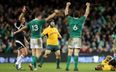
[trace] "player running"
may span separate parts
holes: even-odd
[[[59,45],[59,38],[61,38],[61,36],[58,30],[55,26],[55,23],[52,21],[49,26],[50,27],[45,28],[43,32],[42,31],[42,36],[43,36],[47,35],[48,39],[47,37],[47,49],[45,50],[45,54],[44,55],[41,59],[40,64],[37,66],[42,67],[43,64],[45,59],[46,59],[51,52],[55,52],[56,57],[56,61],[57,67],[55,68],[60,69],[60,59],[61,57]]]
[[[67,19],[67,21],[69,25],[70,30],[69,33],[70,37],[68,43],[68,56],[66,64],[66,71],[69,71],[69,69],[72,53],[73,55],[73,50],[74,52],[74,71],[78,71],[78,57],[80,48],[82,48],[81,43],[82,35],[82,31],[84,23],[86,19],[89,14],[90,10],[90,3],[86,3],[86,7],[87,5],[86,10],[84,16],[81,16],[79,19],[77,16],[78,12],[77,14],[76,12],[74,16],[76,17],[73,17],[69,16],[69,6],[72,4],[69,2],[67,2],[65,10],[65,15]]]
[[[29,29],[31,33],[30,43],[30,47],[32,50],[32,62],[29,66],[31,71],[32,70],[37,70],[36,66],[37,58],[38,60],[41,54],[42,48],[42,40],[41,36],[42,24],[43,26],[46,22],[47,21],[55,16],[58,12],[58,10],[55,10],[55,12],[47,17],[48,18],[42,19],[42,17],[41,13],[37,13],[35,17],[35,19],[34,19],[27,24],[27,26],[25,26],[14,33],[15,34],[22,31],[26,29]]]
[[[15,65],[17,70],[21,69],[21,64],[23,59],[28,53],[26,46],[25,45],[25,41],[27,44],[27,41],[25,37],[24,38],[24,33],[22,32],[20,32],[14,35],[16,46],[18,50],[17,59]],[[22,13],[21,13],[17,22],[17,23],[14,24],[14,26],[15,30],[19,30],[20,29],[24,26],[26,21],[25,22],[25,17],[24,16],[26,11],[26,7],[24,6],[22,9]]]

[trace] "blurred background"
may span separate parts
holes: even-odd
[[[71,14],[73,17],[73,14],[77,9],[79,13],[79,16],[81,16],[84,14],[86,6],[85,7],[86,2],[90,2],[92,4],[90,10],[91,8],[90,13],[85,23],[83,30],[82,39],[83,44],[82,48],[83,47],[80,52],[80,57],[89,57],[91,58],[89,62],[93,62],[93,60],[95,56],[99,57],[100,61],[104,58],[100,59],[100,57],[108,55],[113,55],[113,51],[114,49],[113,44],[113,40],[112,35],[116,33],[116,0],[0,0],[0,63],[4,62],[14,62],[17,51],[15,47],[13,35],[14,28],[13,28],[15,23],[16,23],[21,12],[21,8],[25,5],[27,6],[27,11],[25,17],[27,22],[28,22],[34,18],[35,11],[36,12],[42,12],[43,17],[45,17],[52,13],[54,9],[59,9],[63,11],[65,8],[66,2],[70,1],[72,3],[71,8],[70,6],[72,12]],[[69,27],[65,20],[65,17],[63,16],[59,16],[61,17],[54,18],[54,20],[63,38],[60,40],[59,41],[61,46],[62,56],[66,57],[67,49],[67,41],[69,37]],[[25,35],[29,42],[30,35],[26,31]],[[82,59],[80,58],[80,62],[83,62]],[[44,28],[49,24],[47,24],[42,28]],[[29,53],[31,53],[30,47],[29,49]],[[30,61],[28,58],[27,59],[27,61]],[[63,61],[66,61],[64,58]],[[7,58],[8,60],[5,59]],[[51,61],[50,59],[49,61]],[[11,61],[10,60],[11,58]]]

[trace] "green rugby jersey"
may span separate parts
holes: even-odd
[[[40,38],[41,36],[42,25],[46,23],[45,22],[47,21],[43,20],[34,19],[27,24],[27,28],[30,30],[31,34],[31,38]]]
[[[86,19],[86,18],[87,17],[83,16],[79,18],[75,18],[70,16],[67,16],[67,20],[69,25],[70,31],[69,29],[70,38],[81,38],[83,26]]]

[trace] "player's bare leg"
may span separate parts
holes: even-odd
[[[42,48],[38,48],[40,49],[36,49],[36,53],[37,61],[39,61],[40,57],[42,54]]]
[[[100,71],[102,70],[103,65],[97,65],[95,68],[95,70]]]

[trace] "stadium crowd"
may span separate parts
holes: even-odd
[[[92,4],[91,7],[91,11],[89,16],[84,26],[83,33],[83,47],[81,51],[81,53],[103,53],[101,52],[108,53],[112,53],[113,49],[112,43],[113,44],[112,38],[112,34],[116,33],[116,10],[115,3],[116,5],[116,0],[90,0]],[[14,47],[13,30],[14,32],[13,26],[16,22],[20,13],[21,13],[21,7],[24,5],[26,5],[28,9],[28,10],[25,16],[27,22],[33,19],[34,17],[34,13],[37,11],[42,11],[43,16],[45,17],[55,9],[59,9],[63,10],[65,7],[65,3],[66,5],[67,0],[27,0],[29,1],[23,0],[0,0],[0,52],[7,53],[12,53],[16,52],[15,48]],[[65,21],[65,17],[61,16],[57,18],[55,18],[55,22],[63,38],[62,38],[60,42],[62,50],[64,53],[67,49],[67,41],[69,37],[69,28]],[[79,16],[81,16],[84,12],[85,4],[87,0],[73,0],[71,1],[73,6],[72,11],[78,10]],[[25,35],[26,35],[28,39],[29,41],[29,34],[26,33]],[[72,13],[71,15],[73,15]]]

